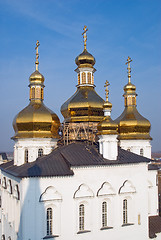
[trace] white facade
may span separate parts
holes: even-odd
[[[51,138],[26,138],[22,139],[15,139],[14,152],[14,164],[18,166],[23,164],[26,162],[32,162],[36,160],[41,154],[44,155],[51,153],[51,152],[57,145],[57,139]]]
[[[118,155],[118,141],[117,139],[118,135],[101,135],[97,136],[99,137],[99,148],[100,154],[102,154],[105,159],[114,160],[116,160]]]
[[[136,139],[134,140],[121,140],[120,139],[119,144],[122,149],[128,150],[136,154],[141,155],[143,156],[151,159],[151,145],[150,140]]]
[[[93,167],[75,167],[71,169],[75,172],[73,176],[33,178],[28,178],[18,179],[1,171],[1,188],[2,200],[1,211],[2,215],[1,224],[1,237],[4,233],[6,240],[9,237],[14,240],[37,240],[47,237],[47,209],[52,209],[52,235],[57,237],[58,240],[82,240],[90,239],[97,240],[99,239],[104,240],[108,239],[119,240],[125,239],[138,240],[145,240],[149,239],[148,234],[148,215],[156,215],[157,211],[157,197],[153,198],[154,195],[157,196],[156,178],[156,171],[147,171],[147,163],[140,163],[138,164],[133,164]],[[103,202],[107,202],[107,223],[103,227],[102,217],[102,206]],[[84,225],[83,230],[80,230],[80,220],[79,211],[80,205],[84,205]],[[123,205],[123,200],[127,200],[127,223],[124,222],[125,215]],[[55,239],[49,235],[47,239]]]

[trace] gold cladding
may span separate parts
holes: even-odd
[[[59,119],[56,114],[46,107],[43,103],[43,96],[44,80],[44,76],[38,71],[38,67],[39,63],[38,60],[39,56],[38,51],[38,47],[40,46],[39,41],[37,41],[36,46],[36,63],[35,61],[36,67],[36,71],[30,75],[29,82],[30,80],[29,88],[30,86],[30,101],[29,105],[20,112],[15,118],[13,122],[13,127],[15,131],[15,134],[13,138],[59,138],[58,132],[59,126],[60,128],[60,123]]]

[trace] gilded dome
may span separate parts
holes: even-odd
[[[35,82],[35,81],[38,82],[42,83],[43,85],[44,81],[44,76],[37,70],[31,74],[29,78],[30,83]]]
[[[132,92],[136,90],[136,86],[130,82],[127,82],[129,83],[124,86],[124,90],[125,92],[129,92],[132,91]]]
[[[114,121],[112,120],[110,116],[105,116],[103,120],[99,122],[99,124],[97,126],[98,131],[97,135],[113,135],[118,134],[117,130],[118,128],[118,124]]]
[[[122,114],[115,120],[118,124],[118,130],[119,136],[118,138],[122,140],[137,139],[147,139],[151,140],[150,133],[149,135],[151,125],[150,122],[139,113],[136,107],[136,95],[137,97],[136,90],[136,86],[131,83],[131,69],[130,65],[131,61],[132,61],[130,57],[128,57],[127,62],[128,68],[127,66],[128,74],[128,82],[129,83],[124,86],[124,96],[123,94],[125,101],[125,108]]]
[[[76,57],[75,62],[78,66],[78,67],[82,67],[87,66],[93,67],[96,61],[95,60],[95,59],[92,54],[91,54],[86,50],[88,49],[84,49],[82,53]]]
[[[15,131],[14,139],[17,138],[59,138],[58,132],[59,126],[60,128],[60,123],[59,119],[55,113],[49,109],[41,102],[37,102],[31,101],[28,106],[21,111],[17,114],[13,121],[13,127]]]
[[[137,110],[136,106],[126,106],[124,110],[120,117],[115,120],[118,124],[119,139],[151,139],[150,135],[149,134],[151,125],[149,121],[140,114]]]
[[[114,135],[118,134],[117,129],[118,131],[118,124],[114,121],[111,119],[111,115],[112,103],[110,103],[108,99],[109,97],[109,93],[108,86],[110,85],[108,81],[106,80],[104,88],[105,86],[106,90],[105,88],[106,96],[106,100],[103,105],[104,116],[103,120],[98,123],[97,127],[98,131],[97,135]]]
[[[35,72],[32,73],[29,78],[30,97],[30,101],[29,105],[17,114],[13,121],[13,127],[15,131],[15,136],[14,134],[13,139],[20,138],[59,138],[58,131],[60,126],[60,122],[58,117],[54,112],[49,109],[43,104],[44,90],[44,76],[39,72],[38,67],[39,63],[38,61],[39,55],[38,53],[39,41],[37,41],[36,46],[36,60],[35,65],[36,63],[36,68]]]
[[[97,122],[101,121],[103,117],[103,107],[104,101],[96,92],[93,86],[82,86],[77,88],[77,90],[74,95],[67,100],[61,107],[61,112],[64,117],[66,123],[67,122],[89,122],[87,121]]]

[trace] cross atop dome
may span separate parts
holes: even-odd
[[[84,41],[84,50],[86,50],[87,38],[87,34],[86,33],[88,30],[87,26],[84,26],[83,30],[85,31],[82,33]]]
[[[105,88],[105,89],[106,102],[108,102],[109,92],[108,87],[110,84],[107,79],[104,86]]]
[[[38,48],[40,45],[39,41],[37,40],[35,49],[36,51],[36,62],[35,60],[36,67],[36,71],[38,71],[38,67],[39,63],[38,59],[39,57]]]
[[[128,63],[127,71],[128,69],[128,79],[129,81],[127,82],[131,83],[131,73],[130,62],[132,62],[132,59],[128,56],[127,62],[125,64],[127,65]]]

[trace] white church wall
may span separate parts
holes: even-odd
[[[148,182],[152,184],[154,189],[151,196],[157,196],[155,182],[156,178],[156,171],[147,171],[147,163],[129,165],[119,165],[104,167],[99,167],[73,168],[74,176],[62,177],[26,178],[21,181],[5,173],[1,174],[2,181],[1,188],[3,198],[2,207],[2,234],[15,240],[21,239],[26,240],[30,239],[35,240],[44,238],[47,234],[46,217],[47,208],[52,208],[53,214],[53,235],[61,240],[76,239],[80,240],[93,239],[102,239],[100,240],[111,239],[117,240],[124,239],[148,239],[148,197],[149,187]],[[9,183],[7,189],[3,188],[3,177],[6,177],[6,184],[10,178],[13,188],[18,184],[20,191],[20,200],[15,199],[16,195],[10,193]],[[85,214],[84,231],[80,231],[79,226],[79,208],[80,204],[84,204],[85,210]],[[107,202],[107,227],[102,227],[102,203]],[[127,224],[123,224],[123,200],[127,198],[127,219]],[[157,213],[157,197],[153,201],[153,197],[151,200],[151,215]],[[19,237],[17,238],[17,231]]]
[[[101,135],[97,136],[99,137],[99,144],[100,154],[102,154],[105,159],[113,160],[117,160],[118,152],[118,141],[117,139],[118,135]]]
[[[20,179],[13,177],[6,173],[1,173],[1,200],[2,198],[1,207],[1,218],[0,227],[1,231],[0,233],[1,237],[4,233],[6,237],[6,239],[11,236],[11,239],[18,239],[19,225],[21,217],[20,218],[21,198],[21,190]],[[4,185],[4,180],[6,183],[6,185]]]
[[[151,147],[150,140],[142,140],[136,139],[138,140],[120,140],[119,144],[121,148],[122,148],[126,150],[128,150],[136,154],[141,155],[142,153],[142,156],[146,157],[151,159]]]
[[[25,163],[25,150],[28,150],[28,162],[32,162],[36,160],[38,157],[38,150],[41,149],[43,150],[43,154],[46,155],[50,153],[57,145],[57,139],[47,138],[35,138],[27,139],[23,138],[25,139],[19,139],[15,140],[14,151],[14,164],[19,166]]]
[[[149,216],[158,215],[159,211],[158,208],[159,210],[158,201],[158,190],[157,175],[157,171],[155,170],[152,170],[148,171],[148,179],[147,183],[148,187],[148,212]]]
[[[60,237],[56,238],[61,240],[68,239],[99,239],[103,240],[108,238],[116,240],[125,239],[148,239],[148,203],[147,198],[148,194],[147,177],[147,169],[146,164],[142,163],[141,164],[104,167],[73,168],[75,175],[70,177],[36,178],[23,179],[23,204],[22,209],[23,235],[20,237],[24,240],[33,239],[40,239],[46,236],[46,209],[50,206],[53,210],[54,217],[53,226],[53,234]],[[101,203],[106,200],[109,208],[108,219],[108,224],[107,228],[102,228]],[[41,197],[48,187],[54,187],[55,191],[56,192],[60,194],[62,199],[54,198],[45,199],[41,202]],[[84,231],[79,231],[79,205],[84,203],[85,209],[85,223]],[[128,199],[128,224],[123,224],[123,199]],[[130,181],[130,184],[124,188],[124,192],[120,192],[120,188],[124,186],[126,181]],[[102,191],[100,190],[102,186],[106,182],[110,184],[111,188],[107,186]],[[82,184],[87,187],[81,189]]]

